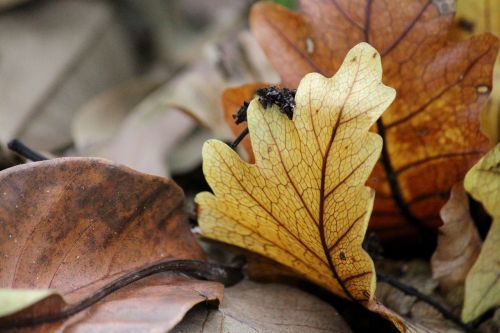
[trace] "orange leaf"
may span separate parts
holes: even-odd
[[[284,85],[295,87],[306,73],[317,72],[330,76],[335,73],[348,50],[358,43],[364,41],[370,43],[381,53],[384,72],[384,82],[397,90],[397,99],[375,126],[385,142],[381,160],[376,167],[368,184],[376,189],[377,195],[371,222],[372,229],[378,230],[383,238],[413,234],[417,230],[424,234],[439,225],[439,209],[445,202],[452,184],[463,179],[466,172],[488,148],[488,140],[481,133],[478,119],[480,109],[487,100],[492,84],[492,72],[498,47],[498,39],[489,33],[460,42],[449,41],[448,31],[452,22],[451,7],[444,0],[357,0],[302,0],[300,12],[296,13],[271,3],[259,3],[253,7],[251,14],[251,29],[281,77]],[[407,244],[409,237],[399,237]]]

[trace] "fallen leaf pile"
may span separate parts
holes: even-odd
[[[439,210],[446,201],[452,185],[462,180],[466,172],[488,148],[488,139],[481,134],[478,120],[480,109],[487,101],[492,85],[492,72],[499,42],[493,35],[485,34],[459,42],[451,41],[449,34],[453,19],[452,5],[442,0],[395,0],[381,1],[313,0],[300,2],[301,10],[295,13],[273,3],[260,3],[253,7],[250,17],[252,31],[281,77],[283,86],[296,87],[303,76],[310,72],[317,72],[329,77],[335,73],[350,48],[362,41],[370,43],[380,52],[384,71],[384,83],[396,89],[397,96],[395,101],[377,122],[375,128],[384,141],[380,162],[376,165],[368,184],[376,190],[377,194],[370,226],[384,239],[392,239],[403,247],[416,229],[428,236],[432,229],[440,224]]]
[[[2,123],[4,142],[21,132],[21,139],[39,138],[36,143],[8,145],[19,156],[6,152],[0,142],[0,332],[323,332],[380,332],[497,333],[500,329],[500,67],[499,55],[500,0],[279,0],[262,2],[219,0],[207,4],[192,0],[165,4],[157,0],[150,2],[133,1],[118,10],[124,18],[123,31],[146,43],[151,28],[166,41],[156,44],[160,59],[146,72],[112,88],[90,84],[100,94],[83,104],[91,90],[75,94],[90,65],[104,49],[60,63],[45,78],[38,63],[25,64],[11,55],[13,74],[29,67],[35,82],[48,82],[26,99],[8,95],[6,100],[31,106],[23,111],[4,109],[0,117],[19,121]],[[46,31],[49,39],[63,33],[52,14],[33,21],[34,14],[50,8],[65,9],[55,3],[23,6],[9,12],[10,6],[21,1],[0,1],[1,26],[15,16],[24,17],[36,27],[53,25],[55,32]],[[9,30],[1,36],[10,42],[33,36],[36,30],[17,35]],[[28,92],[31,84],[17,79],[13,91]],[[38,154],[28,148],[42,149],[39,162],[15,165]],[[107,158],[71,157],[43,160],[45,156],[99,156]],[[120,21],[109,11],[106,22]],[[91,45],[112,45],[92,38]],[[58,54],[65,50],[55,46],[46,48]],[[137,57],[129,53],[117,65]],[[250,30],[241,18],[249,13]],[[47,131],[50,118],[58,125]],[[212,192],[197,192],[208,184]],[[149,52],[141,43],[137,51]],[[172,10],[161,16],[165,5]],[[71,0],[72,6],[87,2]]]

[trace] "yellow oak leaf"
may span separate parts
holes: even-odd
[[[328,78],[316,73],[307,74],[302,80],[296,94],[296,107],[291,121],[274,106],[266,109],[255,99],[248,108],[248,124],[256,164],[245,163],[228,145],[216,140],[207,141],[203,149],[203,168],[206,178],[214,193],[203,192],[197,195],[195,200],[198,206],[198,220],[202,232],[205,236],[257,252],[291,268],[339,296],[358,302],[372,308],[376,277],[372,260],[361,247],[374,201],[374,191],[364,185],[380,155],[382,144],[381,136],[368,131],[395,98],[395,90],[381,84],[382,70],[379,53],[367,43],[360,43],[350,51],[335,76]]]
[[[493,217],[493,221],[478,258],[472,267],[465,281],[465,287],[464,306],[462,312],[462,318],[466,323],[475,319],[493,307],[500,306],[500,190],[500,144],[498,144],[477,163],[467,174],[464,181],[464,187],[475,199],[481,202],[488,213]]]
[[[466,39],[473,35],[488,32],[492,33],[500,37],[500,1],[496,0],[457,0],[455,19],[457,24],[451,32],[456,35],[461,39]],[[500,52],[496,60],[493,77],[493,88],[487,106],[481,113],[481,124],[483,132],[485,132],[493,143],[500,142]]]

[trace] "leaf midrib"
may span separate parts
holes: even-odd
[[[356,302],[357,300],[351,293],[345,285],[338,272],[337,271],[330,253],[325,234],[324,215],[324,211],[326,199],[325,194],[326,188],[326,174],[328,158],[332,147],[335,140],[345,106],[350,96],[351,96],[353,87],[358,77],[360,65],[360,61],[358,59],[356,72],[345,98],[339,111],[334,128],[330,137],[323,159],[322,167],[321,171],[319,205],[319,218],[318,229],[320,236],[321,242],[325,256],[327,259],[329,267],[334,277],[337,281],[348,298]],[[362,53],[358,56],[362,59]]]

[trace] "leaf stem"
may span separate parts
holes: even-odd
[[[19,155],[25,158],[34,162],[48,160],[48,158],[41,154],[31,149],[27,146],[21,141],[17,139],[14,139],[7,143],[8,148]]]
[[[233,149],[235,149],[241,142],[246,136],[249,132],[249,131],[248,127],[244,129],[238,136],[230,146]]]
[[[242,263],[238,262],[230,266],[195,260],[169,260],[156,263],[125,275],[109,283],[93,294],[75,304],[69,306],[57,313],[45,315],[37,317],[23,318],[9,322],[0,322],[0,328],[19,328],[57,321],[73,315],[96,303],[110,294],[132,283],[157,273],[172,271],[185,274],[189,276],[201,279],[220,282],[227,286],[231,286],[238,282],[243,278],[242,267]]]
[[[463,322],[460,318],[455,315],[441,304],[429,296],[422,293],[418,290],[412,286],[403,283],[394,278],[389,276],[382,273],[377,272],[377,279],[382,282],[384,282],[401,291],[407,295],[413,296],[422,301],[428,304],[434,308],[441,313],[443,317],[451,321],[464,330],[468,333],[477,333],[477,331],[468,325]]]

